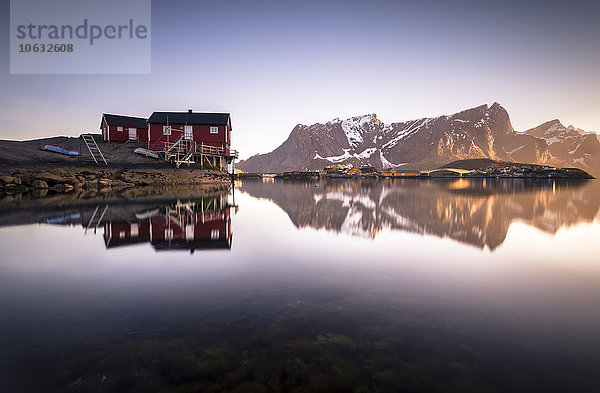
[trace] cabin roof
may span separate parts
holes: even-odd
[[[136,117],[120,115],[110,114],[103,114],[103,117],[106,121],[108,125],[113,125],[130,127],[143,128],[147,127],[147,119],[145,118]]]
[[[153,112],[147,123],[170,124],[206,125],[225,125],[230,124],[230,113],[203,113],[186,111],[188,112]]]

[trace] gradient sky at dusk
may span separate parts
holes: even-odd
[[[233,124],[232,143],[243,159],[258,152],[268,152],[285,140],[296,123],[307,124],[375,112],[384,123],[456,112],[466,108],[498,101],[509,111],[515,130],[523,130],[554,118],[590,131],[600,131],[600,2],[561,2],[475,1],[465,2],[425,1],[413,2],[385,1],[159,1],[152,1],[152,73],[148,75],[9,75],[9,2],[3,0],[0,19],[5,27],[0,40],[4,54],[0,67],[0,138],[15,139],[97,132],[102,112],[146,116],[156,110],[184,110],[232,112]]]

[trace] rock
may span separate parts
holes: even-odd
[[[48,184],[45,181],[41,180],[35,180],[32,182],[32,186],[37,189],[46,189],[48,188]]]
[[[122,187],[120,188],[126,187],[130,187],[134,186],[134,184],[120,180],[113,180],[111,184],[112,187]]]
[[[22,184],[31,185],[31,184],[35,179],[29,174],[22,174],[24,175],[19,175]]]
[[[100,188],[109,187],[111,186],[112,182],[111,180],[104,178],[103,179],[99,179],[97,183]]]
[[[48,172],[42,172],[40,173],[33,174],[34,179],[42,180],[49,184],[69,184],[73,186],[78,183],[77,177],[71,175],[65,176],[60,174]]]
[[[36,189],[32,191],[32,195],[35,197],[43,197],[47,195],[48,191],[48,189]]]
[[[59,184],[56,184],[56,185],[52,187],[52,189],[58,192],[68,192],[73,190],[73,186],[69,184],[63,183]]]
[[[47,172],[43,172],[39,173],[33,174],[33,177],[38,180],[42,180],[48,184],[52,184],[63,183],[65,182],[63,177],[55,173]]]
[[[21,193],[29,191],[27,190],[29,189],[25,186],[20,184],[9,183],[11,184],[6,184],[6,191],[12,193]]]
[[[18,185],[22,184],[22,182],[21,178],[13,176],[4,175],[0,175],[0,182],[2,182],[6,184],[18,184]]]

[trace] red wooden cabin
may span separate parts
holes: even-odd
[[[110,114],[103,114],[100,127],[102,131],[102,142],[117,141],[148,141],[148,128],[147,119],[143,118]]]
[[[149,148],[153,150],[160,150],[166,146],[175,142],[182,138],[188,141],[192,141],[205,146],[211,146],[219,149],[224,156],[229,156],[231,152],[230,148],[231,142],[231,117],[229,113],[200,113],[189,110],[186,112],[154,112],[148,120]]]

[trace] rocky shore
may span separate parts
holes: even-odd
[[[0,196],[34,193],[40,195],[61,193],[88,194],[99,191],[116,190],[144,186],[154,186],[165,189],[169,187],[184,185],[227,185],[232,181],[229,174],[217,171],[202,169],[197,166],[177,169],[170,163],[134,153],[135,148],[145,146],[137,143],[110,142],[106,143],[100,141],[100,135],[94,135],[96,140],[109,164],[108,166],[97,166],[83,144],[83,139],[63,136],[22,141],[0,140]],[[81,152],[80,156],[70,156],[44,150],[43,147],[48,144]]]
[[[76,190],[105,190],[145,186],[163,186],[213,184],[227,184],[231,182],[231,177],[227,174],[215,171],[195,169],[177,169],[171,168],[149,169],[98,168],[68,167],[56,168],[36,167],[15,169],[7,168],[0,168],[0,193],[7,194],[13,194],[31,192],[43,193],[52,192],[64,193]]]

